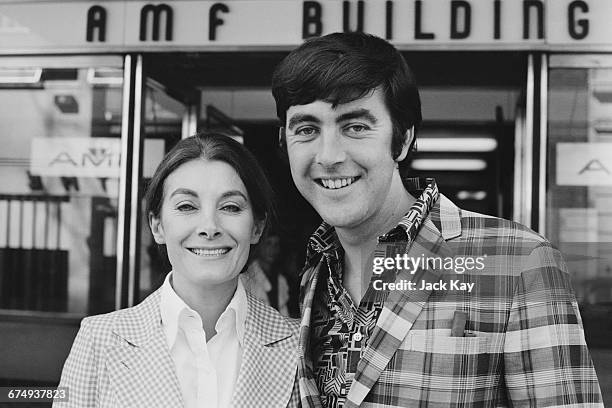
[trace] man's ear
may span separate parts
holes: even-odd
[[[262,235],[265,228],[266,222],[266,218],[262,219],[264,220],[256,220],[252,231],[252,234],[250,243],[253,245],[258,243]]]
[[[404,160],[407,156],[410,151],[413,144],[414,138],[415,137],[414,126],[412,126],[406,131],[406,135],[404,143],[403,143],[401,152],[395,160],[396,162],[400,162]]]
[[[282,151],[286,149],[286,132],[285,127],[281,126],[280,128],[279,126],[278,137],[278,144]]]
[[[153,213],[149,213],[148,220],[149,218],[149,225],[154,239],[157,244],[165,244],[165,236],[161,222],[160,218],[155,216]]]

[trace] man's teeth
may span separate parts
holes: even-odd
[[[190,251],[197,255],[202,256],[218,256],[226,253],[229,252],[229,248],[211,249],[210,249],[191,248]]]
[[[349,178],[327,179],[321,179],[321,182],[325,188],[332,189],[338,189],[352,184],[356,179],[356,177],[353,177]]]

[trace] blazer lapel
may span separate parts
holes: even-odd
[[[248,295],[248,312],[243,343],[243,359],[232,402],[232,406],[239,407],[256,407],[285,408],[290,400],[296,376],[297,360],[297,347],[298,339],[295,330],[297,326],[292,330],[286,319],[277,312],[261,303]]]
[[[428,300],[432,291],[428,290],[395,290],[390,292],[362,358],[359,362],[354,380],[347,396],[347,407],[359,406],[370,391],[412,327]],[[454,252],[446,242],[445,238],[450,239],[460,234],[460,221],[458,212],[453,214],[451,205],[456,208],[448,199],[442,196],[437,206],[432,209],[430,216],[424,222],[418,234],[407,253],[409,257],[417,258],[422,257],[452,257]],[[438,281],[444,270],[430,267],[424,269],[419,269],[412,275],[406,270],[401,270],[398,274],[396,281],[405,280],[415,282],[420,288],[420,281],[433,282]],[[440,224],[440,207],[442,205],[445,217]],[[442,234],[438,227],[442,225]]]
[[[320,267],[326,267],[322,258],[316,265],[305,272],[302,281],[300,290],[303,295],[302,310],[302,317],[299,332],[298,359],[298,380],[301,402],[304,407],[313,407],[317,408],[322,407],[318,389],[314,375],[313,362],[309,354],[310,346],[310,328],[312,305],[319,276]]]
[[[160,290],[157,290],[142,303],[134,308],[126,310],[113,328],[113,332],[122,339],[122,343],[107,352],[107,357],[110,381],[116,392],[118,406],[143,407],[155,406],[174,407],[183,407],[181,393],[171,357],[167,345],[161,324],[161,320],[159,312]]]

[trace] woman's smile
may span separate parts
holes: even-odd
[[[228,253],[232,249],[229,247],[220,247],[218,248],[186,248],[191,252],[196,255],[204,257],[219,257]]]

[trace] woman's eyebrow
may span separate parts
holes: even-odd
[[[197,193],[194,191],[190,189],[184,188],[177,188],[170,194],[170,198],[176,195],[182,194],[197,197]]]
[[[248,201],[248,199],[245,194],[238,190],[232,190],[230,191],[225,192],[221,195],[221,199],[230,198],[228,197],[238,196],[242,197],[245,201]]]

